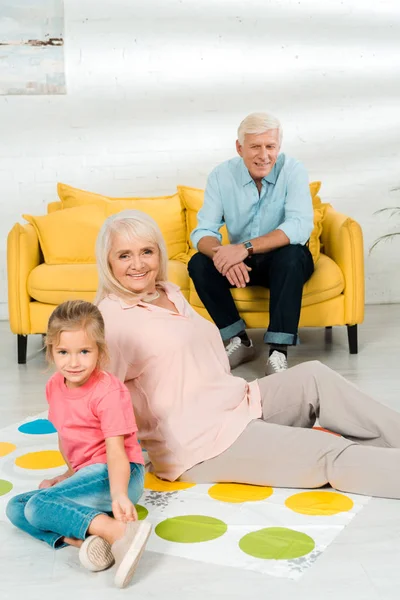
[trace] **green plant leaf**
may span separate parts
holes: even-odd
[[[400,207],[385,207],[374,212],[373,214],[377,214],[389,211],[393,211],[392,212],[390,216],[400,213]]]
[[[400,236],[400,232],[395,232],[391,233],[381,236],[374,242],[369,251],[369,254],[371,254],[372,250],[381,242],[385,242],[389,240],[389,239],[393,239],[396,236]]]

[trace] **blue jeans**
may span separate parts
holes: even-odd
[[[7,516],[14,525],[37,539],[44,541],[54,548],[62,547],[66,545],[62,540],[64,536],[84,540],[91,522],[97,515],[112,512],[108,468],[107,464],[99,463],[82,468],[69,478],[50,488],[36,490],[15,496],[8,503],[6,509]],[[131,473],[128,489],[128,495],[133,504],[138,501],[143,492],[144,484],[144,466],[140,464],[130,463]]]
[[[297,245],[288,245],[263,254],[255,254],[243,262],[253,269],[249,272],[250,281],[248,286],[261,286],[269,288],[270,292],[269,310],[270,316],[269,326],[264,338],[265,343],[270,344],[296,345],[298,341],[298,327],[304,283],[310,278],[314,270],[314,266],[312,256],[307,246]],[[216,269],[212,260],[205,255],[199,252],[192,257],[188,264],[188,270],[196,289],[197,293],[214,322],[219,329],[223,340],[228,340],[244,330],[246,326],[240,316],[230,291],[231,285],[226,277],[221,275]]]

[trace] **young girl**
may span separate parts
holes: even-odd
[[[125,587],[131,579],[151,531],[151,524],[139,521],[134,505],[143,493],[144,465],[141,449],[136,436],[137,429],[129,391],[116,377],[101,370],[107,359],[103,319],[97,307],[88,302],[77,300],[63,303],[55,309],[49,320],[46,342],[48,362],[54,363],[57,371],[46,384],[46,395],[49,406],[49,419],[58,431],[60,450],[68,467],[64,474],[42,482],[36,490],[13,497],[7,505],[7,516],[15,526],[57,549],[68,544],[80,548],[79,557],[82,564],[91,571],[103,570],[116,563],[115,585]]]

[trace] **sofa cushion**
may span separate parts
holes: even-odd
[[[96,204],[97,200],[109,199],[110,201],[111,198],[100,194],[94,193],[70,186],[62,183],[57,183],[57,189],[58,195],[61,201],[63,209],[76,207],[85,204]]]
[[[180,196],[182,204],[186,210],[186,216],[187,238],[191,249],[194,247],[190,239],[190,234],[197,226],[197,214],[204,202],[204,190],[201,189],[178,185],[178,192]],[[325,205],[322,205],[318,193],[321,186],[321,182],[318,181],[310,183],[310,191],[314,208],[314,227],[310,236],[309,245],[310,250],[315,264],[318,260],[320,255],[320,238],[322,231],[322,224],[325,213]],[[222,234],[222,244],[228,244],[229,242],[226,226],[224,225],[219,232]]]
[[[133,209],[143,211],[152,217],[158,224],[165,240],[168,252],[168,258],[174,258],[181,254],[187,252],[185,212],[181,204],[179,194],[168,196],[141,198],[137,197],[121,198],[112,198],[74,188],[65,184],[59,183],[57,188],[63,209],[91,205],[95,205],[105,210],[106,217],[122,210]]]
[[[313,258],[314,264],[316,264],[320,257],[321,245],[321,241],[320,241],[322,230],[323,224],[323,220],[325,216],[326,205],[319,203],[316,207],[314,204],[313,216],[313,220],[314,226],[312,231],[308,242],[308,246]]]
[[[166,199],[149,199],[104,201],[106,210],[108,216],[124,210],[131,209],[142,211],[149,215],[157,222],[165,241],[169,259],[173,259],[187,252],[186,229],[184,211],[181,206],[179,195],[177,194]]]
[[[183,206],[186,210],[186,217],[187,239],[190,249],[194,249],[190,236],[191,232],[197,227],[197,214],[203,204],[204,198],[204,190],[180,185],[178,185],[177,188]],[[221,228],[220,232],[222,236],[222,244],[229,244],[229,239],[226,226],[225,225]]]
[[[344,291],[344,278],[341,270],[338,266],[332,259],[322,253],[318,262],[316,263],[313,275],[305,285],[303,289],[302,306],[307,306],[326,301],[339,295]],[[269,289],[258,286],[252,286],[244,288],[232,288],[232,295],[239,311],[250,312],[262,312],[268,310]],[[190,304],[195,307],[204,307],[197,294],[192,281],[190,283]]]
[[[50,265],[43,263],[31,271],[27,283],[29,295],[37,301],[47,304],[57,305],[69,299],[82,299],[93,302],[98,284],[97,268],[95,264],[76,264]],[[187,298],[189,294],[189,278],[186,266],[183,262],[176,260],[168,260],[168,279],[180,286],[182,291]]]
[[[313,200],[313,205],[314,203],[314,199],[316,198],[321,187],[321,181],[313,181],[315,182],[310,182],[309,186],[310,190],[310,193]]]
[[[103,200],[115,201],[124,200],[134,201],[141,200],[167,200],[176,196],[176,194],[163,196],[151,197],[113,197],[92,192],[73,187],[63,183],[57,183],[57,189],[58,195],[61,201],[63,209],[89,204],[95,204]]]
[[[22,215],[35,227],[39,239],[45,262],[50,265],[73,263],[95,263],[95,244],[98,233],[105,219],[109,216],[123,210],[135,208],[148,214],[154,218],[158,224],[165,240],[169,259],[176,258],[187,252],[185,221],[178,194],[166,201],[146,200],[135,201],[134,207],[130,201],[116,201],[112,202],[105,199],[95,204],[84,205],[55,211],[43,216]]]
[[[98,281],[97,268],[95,264],[72,264],[50,265],[43,263],[34,269],[30,273],[27,284],[30,296],[37,301],[44,303],[57,305],[67,300],[74,299],[81,299],[89,301],[93,301],[98,285]]]
[[[23,217],[33,225],[37,233],[45,262],[49,265],[55,265],[69,263],[95,263],[95,245],[97,236],[102,224],[106,218],[105,209],[95,205],[90,205],[53,212],[42,216],[23,215]]]

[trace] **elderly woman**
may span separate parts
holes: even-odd
[[[131,210],[113,215],[105,221],[97,241],[99,284],[97,303],[104,318],[111,362],[110,370],[129,387],[136,415],[140,439],[150,458],[153,470],[159,477],[172,481],[178,479],[194,482],[234,482],[285,487],[314,488],[329,484],[343,491],[400,499],[400,415],[375,401],[329,368],[316,361],[301,364],[281,373],[250,382],[231,374],[225,350],[217,327],[194,312],[175,284],[167,282],[167,255],[164,241],[156,222],[142,212]],[[317,417],[322,427],[339,433],[342,437],[311,429]]]

